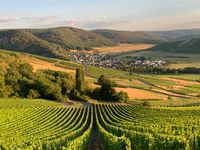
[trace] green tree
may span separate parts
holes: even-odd
[[[101,75],[98,79],[98,84],[102,85],[103,83],[103,81],[104,83],[107,79],[105,75]]]
[[[84,83],[84,73],[83,69],[79,68],[77,68],[76,71],[76,88],[79,92],[83,92],[84,90],[84,86],[85,88]]]
[[[101,87],[94,90],[93,93],[94,98],[101,100],[110,101],[116,101],[117,99],[116,100],[117,93],[114,87],[116,86],[116,83],[107,78],[103,75],[99,77],[98,82],[101,86]]]
[[[35,99],[40,98],[40,95],[38,91],[33,89],[32,89],[30,90],[29,91],[29,92],[27,96],[27,98],[31,99]]]
[[[127,102],[129,99],[128,94],[126,92],[120,91],[117,95],[116,99],[118,100],[116,101],[123,102]]]
[[[62,88],[62,93],[65,94],[72,90],[74,87],[74,81],[73,80],[68,78],[69,79],[65,78],[67,79],[63,79],[62,82],[61,86]]]
[[[5,84],[4,79],[3,77],[0,77],[0,97],[5,98],[3,97],[7,97],[7,92]]]

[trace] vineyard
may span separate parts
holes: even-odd
[[[65,107],[56,103],[40,100],[29,100],[29,106],[25,100],[4,100],[0,100],[1,105],[0,112],[0,149],[60,149],[83,150],[88,149],[92,136],[92,132],[97,132],[105,149],[120,150],[129,149],[144,150],[142,149],[165,150],[199,149],[200,145],[200,127],[200,107],[155,108],[146,108],[123,105],[115,104],[98,104],[85,107]]]

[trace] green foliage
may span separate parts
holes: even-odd
[[[9,59],[5,58],[3,65],[7,66],[2,69],[0,69],[1,74],[0,79],[0,86],[1,88],[0,93],[0,97],[4,98],[7,97],[11,97],[15,98],[19,97],[24,98],[43,98],[53,100],[62,100],[74,87],[74,80],[69,74],[62,72],[47,70],[40,71],[34,73],[31,65],[27,63],[19,62],[18,62],[14,59]]]
[[[40,39],[29,32],[24,30],[4,30],[6,31],[1,31],[0,34],[1,39],[2,39],[0,43],[0,48],[3,49],[13,50],[16,51],[29,53],[34,54],[53,57],[59,55],[58,51],[59,49],[62,50],[58,45],[51,43],[48,42],[44,40]],[[63,53],[63,51],[62,54],[60,54],[60,57]]]
[[[109,79],[104,75],[101,75],[98,79],[98,84],[103,85],[107,85],[111,87],[116,87],[117,85],[117,83],[116,82]]]
[[[36,99],[40,97],[41,96],[37,90],[34,90],[33,89],[29,90],[29,94],[28,92],[27,98],[32,99]]]
[[[102,85],[101,86],[100,88],[97,88],[93,90],[92,97],[96,98],[95,99],[107,101],[124,102],[128,101],[129,97],[128,97],[127,93],[120,91],[122,92],[117,93],[117,90],[116,92],[115,88],[117,85],[117,83],[109,79],[104,75],[101,75],[98,79],[98,84]]]
[[[7,92],[5,84],[4,78],[0,76],[0,97],[7,97]]]
[[[91,133],[95,131],[100,137],[105,149],[112,150],[112,149],[119,150],[144,149],[145,150],[180,150],[199,149],[199,133],[198,122],[200,114],[199,107],[195,107],[159,108],[153,109],[115,104],[98,104],[83,108],[71,107],[61,107],[61,105],[57,103],[44,100],[17,100],[5,99],[0,101],[0,141],[1,149],[61,149],[84,150],[88,149],[89,141],[92,137]]]
[[[127,102],[129,99],[128,94],[126,92],[120,91],[117,95],[116,97],[117,101],[122,102]]]
[[[146,101],[141,104],[145,107],[150,107],[151,105],[151,103],[147,101]]]
[[[107,30],[96,30],[92,31],[103,36],[104,37],[116,42],[121,43],[128,43],[132,44],[139,43],[154,43],[152,44],[163,42],[165,41],[165,39],[160,37],[161,36],[158,36],[154,34],[143,32],[137,32],[123,31]]]
[[[73,88],[70,92],[70,98],[73,100],[82,100],[81,95],[81,94],[78,90],[74,89]]]
[[[3,109],[14,109],[27,108],[42,107],[46,106],[44,107],[58,107],[63,106],[59,103],[47,100],[41,99],[14,99],[8,98],[10,99],[0,99],[0,112]]]
[[[75,148],[82,149],[88,146],[89,137],[93,126],[93,113],[92,108],[71,108],[61,107],[51,102],[40,100],[24,100],[24,104],[20,106],[8,108],[0,109],[0,113],[1,119],[0,118],[1,131],[0,135],[7,134],[7,137],[5,138],[0,137],[0,143],[1,149],[64,149]],[[6,102],[6,100],[2,100],[4,103],[10,103],[10,105],[13,105],[12,101],[15,103],[15,100],[9,100]],[[4,123],[7,119],[10,120],[7,124],[9,128],[6,127]],[[16,104],[23,103],[17,100]],[[11,126],[12,130],[9,130]]]
[[[160,44],[150,49],[150,50],[155,51],[171,52],[182,53],[191,53],[189,54],[196,53],[200,53],[200,46],[199,48],[200,42],[200,38],[195,38],[193,39],[182,41],[171,42],[165,43]]]
[[[85,78],[84,80],[85,76],[84,78],[84,73],[83,69],[79,68],[77,68],[76,71],[76,88],[79,92],[83,92],[85,87]]]
[[[55,57],[67,58],[65,49],[66,50],[70,49],[85,50],[90,50],[92,46],[93,47],[97,47],[107,45],[107,46],[111,46],[116,45],[114,42],[102,36],[92,32],[74,28],[69,28],[65,27],[67,28],[61,28],[43,29],[23,30],[25,29],[11,30],[6,30],[0,31],[0,49],[4,49],[16,51],[20,52],[24,52],[38,55],[42,56]]]
[[[59,27],[61,28],[57,28],[38,30],[31,30],[30,32],[34,34],[36,36],[42,39],[52,43],[55,43],[62,46],[63,48],[68,49],[87,50],[91,48],[89,47],[95,47],[107,45],[110,46],[115,45],[115,43],[110,40],[90,31],[69,27]]]
[[[101,136],[102,142],[103,140],[104,145],[106,148],[106,149],[110,150],[114,149],[119,150],[131,150],[131,144],[129,139],[123,136],[124,137],[118,137],[107,131],[101,126],[101,118],[98,114],[98,108],[99,107],[95,106],[95,112],[96,124],[98,125],[96,125],[99,132]]]

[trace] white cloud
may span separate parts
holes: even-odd
[[[21,18],[17,17],[7,17],[4,16],[0,17],[0,23],[9,22],[17,21]]]

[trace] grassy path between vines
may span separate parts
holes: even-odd
[[[90,141],[89,145],[88,150],[105,150],[105,149],[101,140],[101,137],[100,136],[97,128],[95,114],[94,116],[94,122],[92,132],[90,136]]]
[[[89,145],[88,150],[105,150],[102,142],[99,134],[97,130],[93,128],[93,130],[91,134],[90,141]]]

